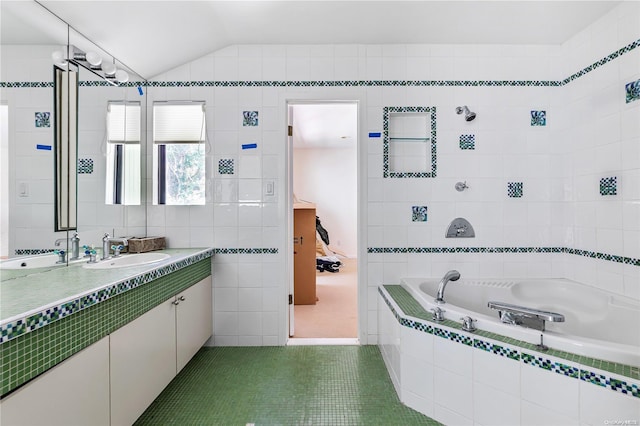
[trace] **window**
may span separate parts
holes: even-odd
[[[156,102],[153,106],[154,169],[154,174],[157,183],[154,187],[154,203],[172,205],[205,205],[205,149],[204,144],[206,132],[205,113],[205,102]]]
[[[107,139],[106,194],[105,203],[110,204],[139,205],[141,194],[141,155],[140,140],[141,108],[139,102],[109,102],[107,109]]]

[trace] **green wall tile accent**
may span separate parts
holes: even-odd
[[[155,280],[91,306],[59,320],[18,337],[0,345],[0,394],[4,395],[24,383],[109,334],[183,290],[193,285],[211,274],[211,259],[207,258],[192,265],[163,276]]]
[[[480,330],[473,331],[474,339],[439,327],[441,325],[450,328],[461,329],[461,324],[450,320],[435,323],[431,318],[431,314],[424,309],[402,285],[384,285],[379,288],[379,293],[398,321],[402,325],[469,346],[517,361],[521,360],[524,364],[566,376],[573,379],[579,379],[600,386],[605,386],[617,392],[640,398],[640,391],[636,384],[631,384],[619,379],[605,377],[600,374],[558,362],[552,361],[546,357],[554,357],[577,363],[587,367],[595,368],[632,379],[640,380],[640,368],[582,356],[552,349],[542,352],[536,345],[497,334]],[[505,347],[485,341],[474,336],[482,337],[501,342],[524,350],[519,351],[515,349]],[[410,316],[429,323],[429,325],[423,324],[405,317]],[[398,312],[394,306],[388,298],[392,299],[398,307]]]

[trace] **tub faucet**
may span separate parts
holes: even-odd
[[[58,239],[54,242],[56,247],[60,246],[61,242],[66,241],[71,241],[71,255],[73,256],[68,259],[71,260],[76,260],[80,258],[79,251],[79,244],[80,240],[79,236],[77,232],[74,232],[73,237],[69,238],[64,238]]]
[[[438,288],[437,295],[435,301],[438,304],[445,304],[444,295],[445,288],[449,281],[457,281],[460,277],[460,273],[456,270],[449,270],[444,276],[439,283]]]

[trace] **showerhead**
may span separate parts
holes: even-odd
[[[465,119],[467,121],[471,121],[475,119],[476,115],[476,113],[470,111],[468,107],[466,105],[461,107],[457,107],[456,110],[457,114],[461,114],[464,113]]]

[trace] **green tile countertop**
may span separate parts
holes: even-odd
[[[19,275],[7,270],[2,271],[0,286],[0,326],[5,325],[19,318],[24,318],[34,313],[43,311],[52,306],[58,306],[65,303],[114,285],[118,283],[199,255],[211,256],[214,250],[210,248],[181,248],[160,250],[155,252],[169,254],[170,258],[157,262],[143,265],[108,269],[89,269],[81,267],[85,262],[74,263],[64,267],[33,269],[33,273],[25,274],[23,270]]]

